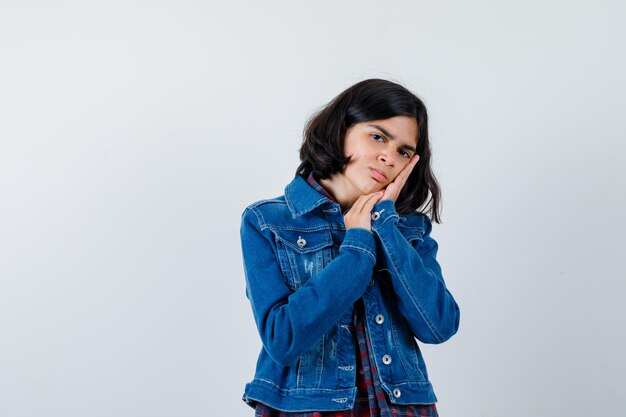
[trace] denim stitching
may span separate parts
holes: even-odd
[[[375,256],[373,256],[371,252],[368,250],[360,247],[347,244],[342,244],[341,247],[352,248],[360,251],[366,253],[375,263],[376,259]]]
[[[302,282],[302,280],[298,271],[298,268],[295,257],[292,251],[286,250],[287,257],[289,262],[292,274],[295,289],[296,288],[297,289],[301,286]]]
[[[397,331],[393,323],[393,315],[389,313],[388,321],[389,319],[389,327],[391,332],[392,338],[394,344],[394,348],[399,359],[403,369],[406,375],[411,375],[411,372],[407,368],[406,363],[406,358],[401,354],[402,350],[398,347],[399,345]]]
[[[317,372],[318,373],[317,384],[316,386],[319,387],[321,384],[322,377],[323,371],[323,367],[325,352],[325,345],[326,335],[322,335],[321,350],[321,359],[318,363]]]
[[[308,228],[289,226],[283,226],[271,224],[267,225],[267,226],[272,228],[276,230],[289,231],[306,232],[329,231],[332,229],[327,226],[329,225],[322,225],[315,227],[308,227]]]
[[[251,207],[250,209],[255,216],[259,225],[260,229],[263,230],[266,228],[265,225],[265,221],[260,211],[255,208],[257,207]]]
[[[309,247],[304,251],[300,248],[287,239],[285,237],[275,233],[276,237],[284,243],[293,250],[299,253],[310,252],[318,251],[326,247],[333,245],[332,237],[329,231],[322,236],[321,237],[325,239],[316,245]],[[273,232],[275,230],[269,229]]]
[[[276,387],[278,391],[282,392],[286,392],[288,393],[294,391],[325,391],[332,392],[343,391],[346,389],[341,389],[319,388],[306,388],[286,389],[282,389],[277,385],[271,381],[262,378],[256,377],[255,376],[254,380],[261,381],[267,383]],[[402,384],[398,384],[396,385],[400,385]]]

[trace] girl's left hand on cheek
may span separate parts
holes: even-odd
[[[410,174],[417,163],[419,159],[419,155],[415,155],[411,160],[404,168],[396,177],[391,183],[389,183],[385,189],[385,192],[381,199],[382,200],[389,200],[396,201],[400,193]]]

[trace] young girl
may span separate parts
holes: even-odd
[[[439,224],[440,190],[431,170],[426,108],[420,99],[402,86],[386,80],[372,79],[360,82],[344,91],[314,116],[307,124],[300,153],[301,163],[282,196],[257,202],[247,207],[242,214],[241,239],[248,296],[263,346],[259,356],[254,379],[246,385],[243,400],[256,409],[256,416],[437,416],[436,398],[416,339],[424,343],[442,343],[456,333],[459,325],[459,307],[446,287],[436,256],[439,245],[431,236],[432,222],[419,208],[430,207],[430,216]]]

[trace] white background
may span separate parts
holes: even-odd
[[[625,235],[626,69],[624,8],[619,1],[428,2],[420,1],[211,2],[193,1],[1,1],[0,16],[0,417],[252,416],[254,412],[241,401],[244,384],[252,378],[260,343],[245,292],[239,240],[240,215],[247,203],[280,195],[295,173],[303,125],[312,113],[344,89],[365,78],[382,77],[401,83],[423,98],[430,111],[434,169],[443,189],[443,223],[433,229],[446,282],[462,308],[460,332],[444,345],[423,346],[442,417],[625,416]]]

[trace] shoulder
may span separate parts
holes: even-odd
[[[291,217],[285,196],[283,195],[277,197],[259,200],[248,205],[243,211],[241,215],[243,222],[254,220],[262,229],[276,217],[281,218]]]
[[[260,211],[274,210],[276,209],[287,205],[287,203],[284,195],[282,195],[277,197],[266,199],[259,200],[250,204],[244,209],[244,213],[247,211],[253,211],[251,212]]]
[[[432,229],[432,223],[428,215],[418,212],[403,214],[399,214],[399,221],[397,225],[399,229],[408,241],[417,240],[422,241],[425,237],[430,236]]]
[[[399,225],[405,227],[422,228],[425,232],[427,228],[431,228],[432,224],[430,218],[426,214],[419,212],[409,213],[399,214]]]

